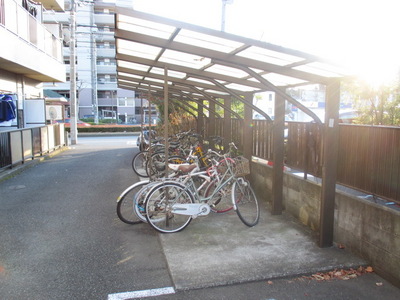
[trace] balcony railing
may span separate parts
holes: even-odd
[[[27,10],[14,0],[2,0],[0,3],[0,26],[4,26],[8,30],[23,40],[34,46],[39,50],[56,59],[57,61],[62,62],[62,45],[61,40],[52,34],[34,15],[30,14]],[[36,10],[38,19],[41,16],[42,12]]]

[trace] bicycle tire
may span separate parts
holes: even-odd
[[[149,175],[150,179],[153,179],[165,177],[165,153],[161,152],[157,152],[159,153],[154,153],[147,162],[146,166],[147,174]],[[167,159],[169,163],[178,164],[185,163],[186,161],[185,157],[179,156],[171,156]]]
[[[124,223],[134,225],[142,222],[142,219],[135,213],[134,208],[135,195],[143,186],[148,184],[148,181],[141,181],[132,185],[123,191],[120,195],[117,200],[117,205],[116,210],[118,218]]]
[[[192,217],[188,215],[183,215],[172,213],[172,205],[176,203],[194,203],[194,198],[191,192],[184,186],[175,182],[163,182],[153,187],[147,195],[145,202],[147,222],[156,230],[161,233],[172,233],[181,231],[190,224]]]
[[[155,184],[159,184],[159,182],[157,182],[151,181],[153,182],[149,182],[145,185],[143,185],[134,197],[134,205],[133,207],[136,214],[141,221],[147,223],[146,212],[145,206],[145,202],[147,194]]]
[[[229,211],[233,209],[233,206],[231,193],[231,189],[229,189],[223,188],[217,192],[208,202],[210,206],[211,211],[215,213],[224,213]],[[213,181],[211,181],[209,185],[206,187],[205,194],[204,194],[206,198],[209,197],[217,186],[217,182]]]
[[[232,199],[237,214],[241,221],[246,225],[250,227],[254,226],[258,223],[260,215],[259,205],[254,191],[247,180],[243,178],[239,178],[232,184]]]
[[[141,151],[134,155],[133,159],[132,160],[132,166],[133,170],[138,176],[146,178],[149,177],[146,166],[147,159],[146,157],[148,153],[148,151]]]

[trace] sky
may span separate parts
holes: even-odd
[[[374,84],[384,83],[393,79],[400,69],[400,40],[398,31],[400,24],[398,17],[400,10],[400,0],[395,0],[231,0],[232,4],[227,4],[225,12],[225,31],[234,34],[302,51],[335,61]],[[135,10],[218,30],[221,30],[222,8],[222,0],[131,0]]]

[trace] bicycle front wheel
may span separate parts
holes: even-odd
[[[238,216],[242,222],[246,225],[250,227],[254,226],[259,222],[260,212],[258,202],[255,194],[249,183],[246,179],[242,178],[238,178],[234,183],[232,187],[232,200]]]
[[[191,221],[192,217],[188,215],[177,214],[173,212],[173,204],[183,204],[194,203],[194,198],[190,191],[189,191],[183,186],[174,182],[165,182],[153,187],[147,195],[145,204],[146,210],[146,218],[149,224],[156,230],[162,233],[171,233],[183,230]]]
[[[217,192],[215,192],[215,191],[218,186],[218,182],[216,181],[211,181],[209,185],[207,187],[205,192],[205,196],[206,198],[213,196],[208,202],[210,206],[211,211],[215,212],[216,213],[224,213],[229,211],[233,209],[232,199],[231,192],[231,186],[228,184],[222,188]]]
[[[138,176],[143,177],[149,177],[147,171],[146,167],[147,161],[148,151],[142,151],[140,152],[139,152],[133,157],[132,162],[132,167],[134,171]]]
[[[117,207],[116,209],[117,215],[122,222],[129,224],[137,224],[142,222],[143,218],[139,217],[135,212],[135,198],[138,192],[145,186],[150,182],[147,181],[142,181],[134,184],[129,187],[124,191],[120,195],[117,200]]]

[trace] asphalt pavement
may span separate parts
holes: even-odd
[[[168,273],[171,281],[170,294],[154,296],[158,299],[376,299],[400,299],[400,290],[373,272],[349,277],[343,276],[333,279],[322,276],[333,270],[345,270],[369,267],[369,262],[335,245],[329,248],[318,248],[314,232],[306,228],[285,214],[279,216],[271,215],[263,202],[259,224],[251,228],[244,225],[233,211],[223,214],[212,214],[194,219],[183,231],[171,234],[152,234],[158,237]],[[24,189],[27,182],[19,182],[16,175],[37,164],[41,164],[44,160],[36,159],[19,167],[0,173],[0,188],[5,189]],[[84,152],[79,152],[80,160],[74,154],[74,147],[51,154],[62,155],[62,160],[76,160],[76,169],[82,168],[82,160],[91,165],[104,163],[90,151],[90,140],[85,140],[85,145],[76,147],[86,147]],[[64,177],[62,184],[68,186],[73,190],[78,180],[87,181],[90,186],[99,189],[104,182],[99,182],[98,174],[93,173],[91,178],[77,177]],[[126,154],[107,156],[107,165],[111,172],[127,174],[130,165],[121,166],[121,156]],[[46,164],[41,168],[42,174],[31,178],[33,186],[36,179],[43,187],[43,180],[49,181],[45,174],[47,168],[52,168],[52,157],[45,159]],[[46,195],[50,194],[56,197],[59,192],[59,183],[46,184]],[[114,192],[109,184],[104,193],[118,195],[122,190],[119,184]],[[107,299],[130,299],[134,294],[122,294]],[[147,224],[139,224],[135,229],[144,231],[151,230]],[[131,290],[149,290],[147,286],[134,285]],[[0,204],[5,210],[8,205],[2,197]],[[4,272],[0,255],[0,279]],[[136,148],[135,138],[132,138],[131,147]],[[25,200],[22,198],[17,200],[23,205]],[[60,163],[60,159],[54,159],[54,164]],[[79,198],[79,189],[73,194]],[[12,179],[12,186],[7,185]],[[45,223],[46,215],[42,216]],[[127,156],[124,161],[130,161]],[[119,167],[113,169],[113,164]]]

